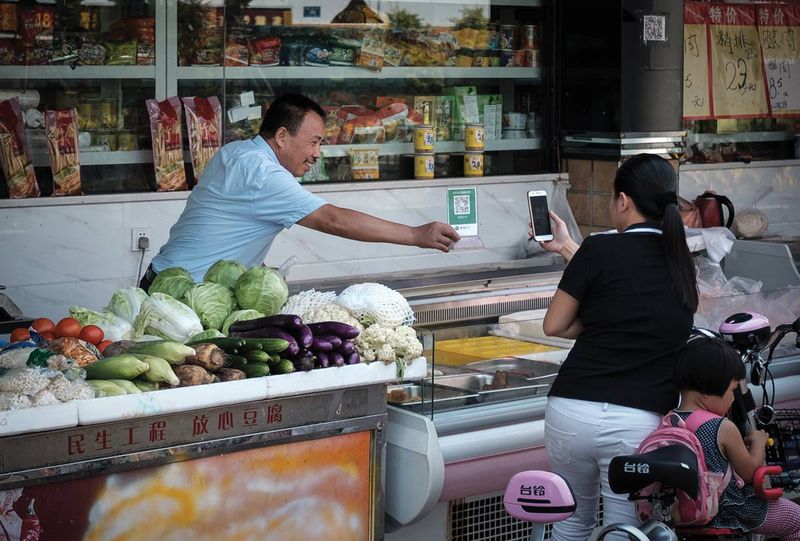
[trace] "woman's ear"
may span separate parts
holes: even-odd
[[[624,192],[620,192],[615,199],[615,204],[619,213],[622,213],[629,209],[632,202],[629,196]]]

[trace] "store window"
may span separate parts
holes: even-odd
[[[796,157],[795,142],[800,124],[800,5],[786,2],[708,2],[686,1],[684,18],[684,122],[687,133],[687,162],[698,163],[787,159]]]
[[[271,99],[284,92],[302,92],[316,99],[326,109],[326,140],[318,167],[300,180],[305,183],[395,180],[538,173],[547,171],[547,151],[543,135],[548,113],[544,66],[547,61],[547,4],[542,0],[472,0],[453,2],[362,0],[333,0],[315,3],[292,1],[273,3],[255,0],[59,0],[45,5],[32,0],[0,1],[0,100],[14,98],[19,105],[0,117],[13,162],[31,162],[41,196],[187,189],[197,182],[199,173],[221,144],[255,135]],[[47,111],[75,111],[61,124],[74,138],[76,148],[58,151],[48,142]],[[431,148],[414,147],[414,133],[421,126],[431,126]],[[14,179],[2,183],[1,198],[25,193]],[[59,183],[70,170],[64,163],[79,169],[79,180]],[[19,174],[13,167],[2,167],[3,176]]]

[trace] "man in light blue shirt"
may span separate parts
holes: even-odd
[[[320,146],[324,138],[324,111],[316,102],[299,94],[284,94],[272,103],[263,121],[259,135],[249,140],[233,142],[223,146],[208,164],[199,183],[192,191],[182,214],[170,231],[169,239],[152,261],[139,286],[146,290],[159,271],[172,267],[187,268],[195,281],[201,281],[207,269],[219,259],[236,260],[249,267],[261,265],[276,235],[295,224],[349,239],[371,242],[385,242],[436,249],[446,252],[460,237],[453,228],[441,222],[434,222],[414,227],[384,220],[361,212],[332,205],[303,188],[295,178],[305,174],[320,157]]]

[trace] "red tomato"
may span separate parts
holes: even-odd
[[[10,335],[10,342],[17,342],[26,340],[30,338],[30,334],[28,328],[21,327],[13,330]]]
[[[81,329],[78,337],[83,340],[92,344],[95,345],[99,344],[104,338],[104,334],[103,330],[99,327],[95,325],[86,325]]]
[[[56,337],[53,331],[44,331],[39,334],[41,335],[45,340],[50,341],[55,339]]]
[[[81,329],[81,325],[76,319],[69,317],[60,320],[55,328],[55,333],[56,337],[73,337],[77,338],[79,336]]]
[[[55,328],[55,325],[53,321],[47,318],[39,318],[32,321],[31,327],[40,334],[47,332],[53,332]]]
[[[112,341],[108,340],[103,340],[97,344],[97,347],[100,352],[100,353],[104,353],[104,351],[107,347],[113,343]]]

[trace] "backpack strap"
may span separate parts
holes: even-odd
[[[703,409],[696,409],[685,419],[686,428],[695,433],[697,429],[705,422],[722,417]],[[733,475],[733,471],[729,461],[725,474],[719,489],[720,494],[722,493],[729,483]]]

